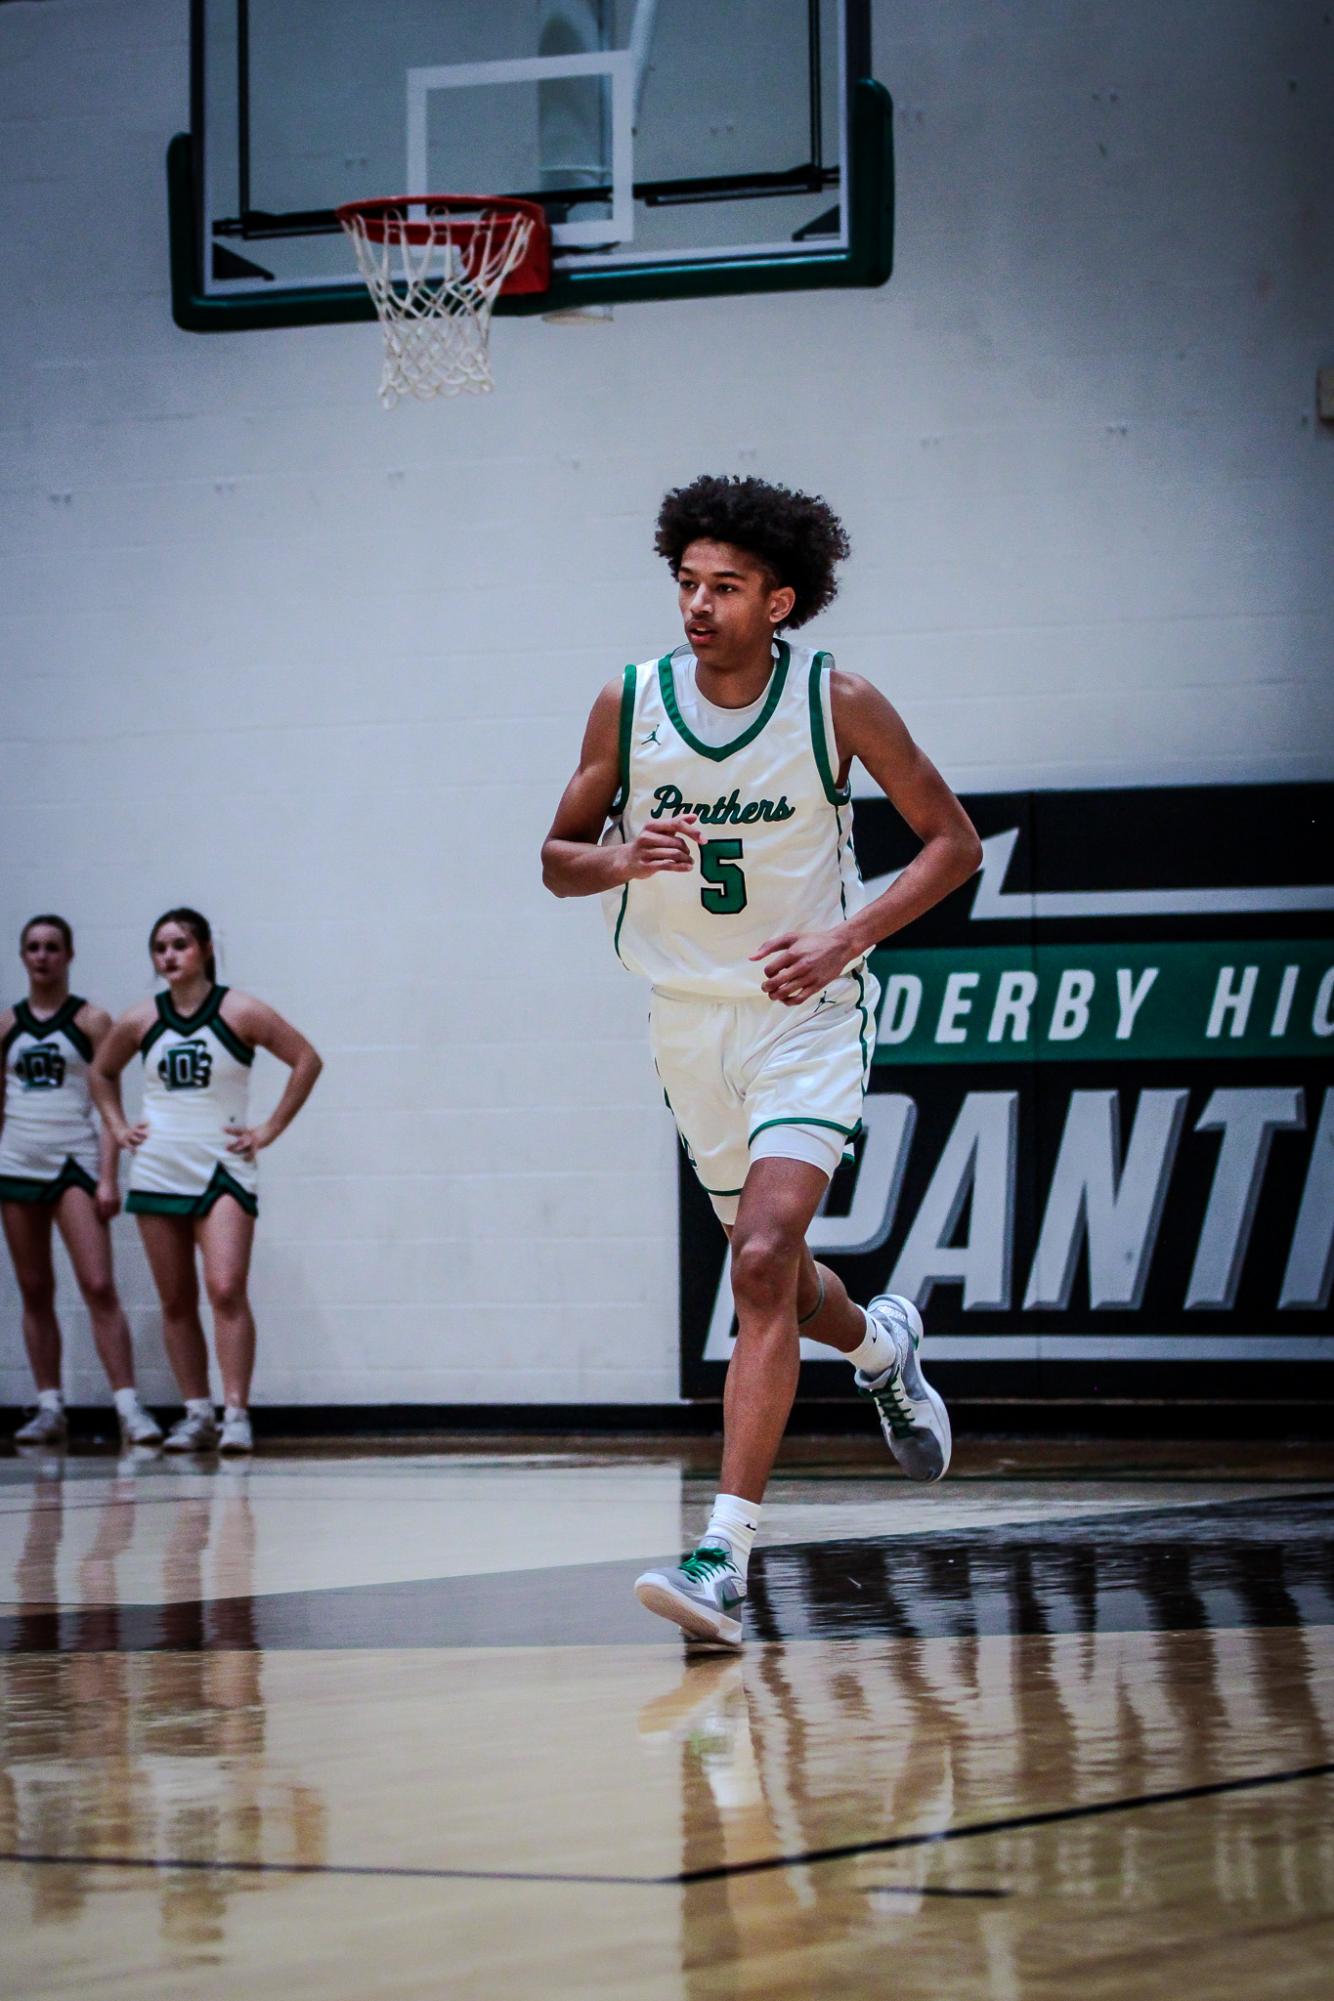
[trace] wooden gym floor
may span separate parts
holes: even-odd
[[[907,1488],[873,1444],[804,1440],[791,1444],[766,1510],[743,1657],[693,1657],[629,1592],[644,1561],[678,1553],[708,1503],[711,1449],[700,1445],[266,1452],[248,1466],[67,1454],[0,1460],[0,1984],[9,2001],[72,1995],[362,2001],[370,1997],[853,1997],[1084,2001],[1328,1996],[1334,1942],[1334,1454],[1312,1446],[962,1445],[941,1489]]]

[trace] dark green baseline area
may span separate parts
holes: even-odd
[[[1300,1628],[1334,1624],[1334,1487],[1251,1499],[1078,1516],[1050,1522],[866,1539],[835,1539],[763,1549],[752,1560],[745,1632],[753,1643],[881,1638],[909,1640],[996,1635]],[[0,1618],[0,1653],[438,1649],[661,1644],[667,1629],[639,1606],[629,1587],[642,1562],[629,1561],[156,1605],[38,1608]]]

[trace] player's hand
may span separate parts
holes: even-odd
[[[624,851],[627,880],[636,880],[663,873],[687,872],[694,866],[691,843],[697,848],[703,844],[694,814],[686,814],[649,822]]]
[[[102,1222],[108,1222],[119,1212],[121,1204],[120,1192],[116,1181],[103,1179],[98,1183],[94,1197],[96,1214]]]
[[[813,998],[839,977],[856,954],[840,932],[821,932],[806,934],[785,934],[766,940],[752,956],[752,961],[765,960],[763,990],[767,996],[790,1006],[799,1005]]]
[[[264,1126],[249,1128],[229,1124],[224,1129],[230,1136],[227,1145],[227,1152],[252,1162],[259,1151],[271,1143],[272,1136]]]
[[[114,1135],[117,1145],[124,1150],[135,1152],[148,1137],[149,1129],[147,1122],[141,1121],[135,1125],[122,1127]]]

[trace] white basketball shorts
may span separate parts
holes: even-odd
[[[832,1177],[859,1127],[874,1043],[878,985],[864,968],[832,983],[820,996],[795,1008],[762,996],[734,1002],[675,996],[653,990],[650,1012],[651,1048],[666,1098],[693,1167],[722,1222],[732,1224],[751,1162],[762,1157],[803,1159]]]

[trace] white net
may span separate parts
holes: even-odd
[[[489,392],[493,388],[488,345],[492,308],[504,282],[525,257],[534,222],[519,210],[476,204],[463,213],[427,202],[403,200],[340,211],[340,219],[355,248],[359,268],[374,301],[384,335],[384,360],[378,395],[386,410],[407,394],[424,401],[440,395]]]

